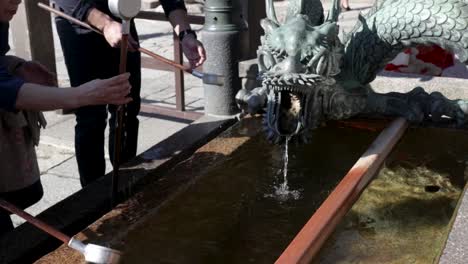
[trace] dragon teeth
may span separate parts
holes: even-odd
[[[288,92],[300,93],[304,91],[301,89],[303,88],[292,85],[269,85],[268,87],[269,89],[274,91],[275,92],[287,91]]]

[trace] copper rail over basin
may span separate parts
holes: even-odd
[[[402,118],[398,118],[391,123],[390,126],[383,130],[377,138],[350,170],[334,190],[323,203],[289,245],[275,263],[280,264],[309,263],[318,252],[328,238],[345,215],[351,208],[365,188],[378,172],[381,166],[393,148],[402,136],[408,126],[407,121]]]

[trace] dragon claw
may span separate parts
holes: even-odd
[[[435,92],[430,94],[432,101],[431,99],[430,113],[432,122],[440,122],[445,118],[449,118],[453,119],[458,127],[463,126],[466,122],[466,113],[468,113],[468,103],[464,100],[452,100],[448,99],[439,92]]]

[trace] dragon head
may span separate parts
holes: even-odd
[[[303,1],[291,1],[288,15],[284,23],[280,24],[277,19],[271,1],[267,1],[267,18],[260,22],[266,34],[262,37],[262,44],[259,48],[258,53],[259,69],[263,80],[262,85],[268,93],[267,110],[265,121],[268,137],[272,140],[277,142],[286,136],[303,135],[296,138],[306,139],[304,132],[309,128],[315,128],[320,116],[316,116],[318,109],[314,109],[320,105],[315,102],[320,99],[320,91],[334,84],[333,76],[339,73],[342,50],[342,45],[338,38],[338,27],[335,21],[329,20],[323,23],[323,13],[319,21],[306,12],[307,8]],[[320,1],[309,1],[305,3],[317,3],[321,6]]]

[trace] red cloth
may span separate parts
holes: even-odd
[[[406,49],[403,53],[399,55],[399,60],[393,61],[386,65],[385,70],[391,71],[422,74],[433,75],[441,75],[443,70],[454,65],[454,56],[440,47],[436,45],[426,46],[420,45],[415,48],[410,48]]]

